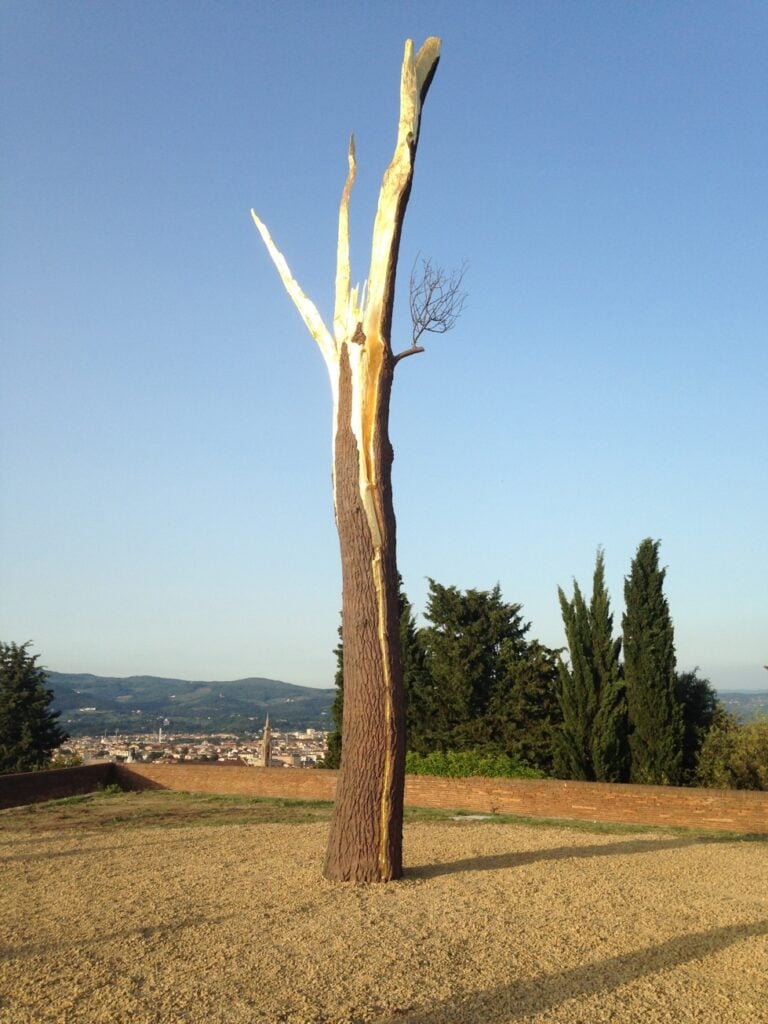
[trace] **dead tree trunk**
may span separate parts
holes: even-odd
[[[392,450],[388,434],[389,405],[395,363],[412,349],[394,356],[390,339],[399,243],[412,180],[423,103],[439,60],[440,40],[429,37],[415,56],[412,41],[406,43],[401,76],[399,127],[394,155],[382,181],[375,221],[369,277],[361,293],[350,287],[349,238],[349,199],[356,172],[354,139],[349,146],[349,171],[340,204],[333,334],[327,329],[315,306],[302,292],[262,222],[251,213],[286,288],[320,348],[328,368],[333,396],[333,478],[335,513],[341,552],[343,589],[342,608],[345,690],[341,771],[324,870],[328,879],[367,882],[392,880],[402,875],[402,827],[405,747],[405,723],[397,598],[396,533],[391,484]]]

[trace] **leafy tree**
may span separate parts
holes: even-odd
[[[696,778],[700,785],[713,788],[743,789],[768,791],[768,718],[761,716],[743,725],[721,707],[716,710],[712,726],[704,738],[699,755]]]
[[[597,552],[591,601],[588,607],[576,580],[573,598],[569,601],[560,587],[558,592],[570,658],[568,665],[560,658],[558,666],[558,699],[564,723],[557,734],[556,771],[565,777],[593,781],[625,781],[628,776],[629,760],[625,690],[619,660],[621,638],[613,638],[613,619],[608,591],[605,583],[603,550]]]
[[[428,749],[466,750],[489,744],[492,730],[488,715],[492,700],[499,708],[506,685],[506,667],[513,658],[508,649],[520,655],[526,649],[525,634],[529,628],[520,615],[521,605],[504,603],[498,584],[492,591],[467,590],[463,592],[454,586],[444,586],[431,579],[425,617],[430,624],[423,632],[430,691],[425,695],[428,729],[424,744]]]
[[[512,645],[507,648],[503,659],[506,670],[503,685],[499,687],[489,708],[492,730],[492,745],[519,762],[533,766],[549,775],[553,772],[554,762],[555,737],[562,724],[562,718],[556,695],[557,673],[557,653],[534,639],[529,642],[523,652],[517,653]]]
[[[682,780],[687,783],[694,782],[701,747],[716,718],[717,713],[721,706],[715,690],[709,680],[698,676],[698,669],[694,668],[691,672],[677,673],[677,698],[682,708],[683,722]]]
[[[0,773],[26,772],[45,767],[49,763],[52,752],[69,737],[56,723],[59,713],[51,711],[50,705],[54,695],[52,690],[46,688],[46,672],[36,664],[38,656],[28,653],[29,643],[21,645],[0,643]]]
[[[398,605],[400,620],[400,638],[404,688],[406,700],[406,750],[423,751],[419,741],[424,734],[425,721],[423,716],[424,708],[423,694],[429,691],[429,676],[421,631],[417,628],[412,606],[404,591],[401,579],[398,594]]]
[[[736,717],[721,707],[716,711],[712,725],[702,743],[696,770],[696,781],[700,785],[711,788],[733,788],[733,781],[730,769],[730,762],[734,747],[734,734],[739,728],[739,723]]]
[[[418,697],[421,732],[409,737],[412,749],[422,752],[434,751],[497,750],[547,769],[551,766],[552,724],[559,717],[554,694],[555,665],[554,654],[538,642],[525,639],[531,625],[523,622],[520,605],[503,602],[499,585],[490,591],[462,590],[431,581],[425,618],[431,624],[422,630],[425,658],[424,686]]]
[[[80,766],[83,762],[83,756],[66,747],[57,750],[57,751],[47,765],[48,768],[52,769],[67,768]]]
[[[681,782],[683,750],[683,716],[677,693],[676,661],[673,626],[663,588],[666,570],[658,567],[659,542],[646,538],[639,546],[624,587],[625,609],[623,620],[624,669],[630,727],[631,782],[648,784],[676,784]]]
[[[768,791],[768,716],[758,716],[740,727],[736,732],[734,748],[731,757],[730,766],[734,787],[755,790]]]

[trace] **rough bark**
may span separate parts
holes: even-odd
[[[342,617],[345,683],[342,765],[324,870],[325,876],[336,880],[365,882],[393,880],[402,874],[401,838],[405,744],[404,703],[399,639],[395,523],[391,486],[392,453],[387,428],[391,370],[383,375],[377,408],[379,422],[373,454],[376,485],[371,494],[382,539],[375,548],[361,497],[357,441],[350,427],[352,408],[352,377],[346,353],[341,354],[338,413],[334,455],[336,514],[341,554],[343,590]]]
[[[439,61],[440,40],[429,37],[415,56],[411,40],[406,43],[401,75],[399,124],[394,156],[383,177],[376,214],[368,280],[361,293],[350,285],[349,238],[349,200],[356,173],[354,139],[349,143],[349,169],[340,204],[334,321],[332,335],[312,302],[303,293],[260,219],[251,213],[286,288],[323,354],[329,374],[334,404],[333,433],[334,504],[341,551],[343,590],[342,609],[345,691],[341,772],[324,871],[329,879],[361,882],[388,881],[402,874],[402,823],[405,715],[400,654],[395,525],[391,485],[392,452],[388,432],[389,405],[395,363],[390,340],[398,252],[419,134],[421,107]]]

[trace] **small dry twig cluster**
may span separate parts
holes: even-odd
[[[410,280],[409,300],[412,325],[412,346],[396,356],[397,360],[424,350],[417,342],[424,333],[445,334],[454,327],[463,310],[466,298],[462,285],[467,268],[466,260],[458,268],[450,272],[441,267],[433,265],[430,259],[421,258],[420,265],[418,257],[412,269]]]
[[[467,266],[466,261],[457,269],[449,273],[441,267],[435,267],[429,259],[421,259],[421,273],[417,275],[417,268],[415,263],[410,277],[410,309],[413,327],[412,341],[414,345],[424,332],[444,334],[454,327],[464,307],[466,295],[461,289]]]

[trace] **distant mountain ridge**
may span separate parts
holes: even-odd
[[[336,693],[333,688],[313,688],[262,677],[251,677],[229,681],[195,681],[152,676],[107,677],[84,673],[63,673],[47,671],[48,685],[54,692],[53,708],[61,712],[60,723],[71,735],[155,732],[162,726],[166,731],[204,733],[229,732],[241,734],[261,731],[267,713],[274,728],[287,731],[308,728],[331,729],[330,708]],[[725,708],[744,722],[768,712],[768,690],[746,691],[720,690],[717,695]]]
[[[768,690],[718,690],[717,695],[726,710],[735,715],[742,721],[746,722],[760,715],[768,715]]]
[[[330,729],[330,707],[336,691],[295,685],[278,680],[254,677],[230,681],[196,681],[149,676],[106,677],[85,673],[63,673],[47,671],[48,685],[54,692],[53,708],[61,712],[59,723],[72,735],[154,732],[161,726],[167,731],[208,733],[221,732],[243,733],[260,731],[267,713],[274,728],[288,730],[311,728]]]

